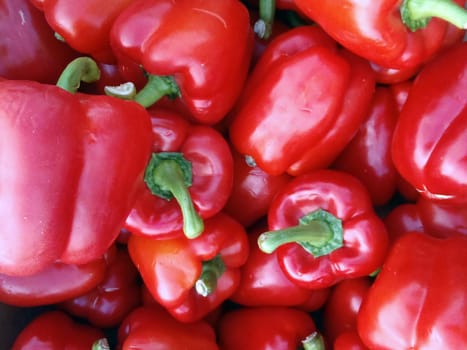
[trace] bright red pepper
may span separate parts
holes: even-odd
[[[296,307],[304,305],[312,299],[316,302],[316,295],[319,295],[319,301],[312,306],[315,310],[323,305],[329,293],[328,289],[311,290],[298,286],[286,277],[279,266],[275,252],[268,254],[261,251],[256,243],[259,236],[267,227],[265,223],[250,229],[248,235],[250,249],[247,261],[241,268],[241,277],[240,282],[234,293],[229,299],[242,306],[294,306]]]
[[[88,54],[97,61],[104,63],[115,63],[115,58],[109,42],[110,31],[114,21],[121,12],[135,0],[114,0],[111,4],[97,0],[83,0],[79,2],[71,2],[67,0],[30,0],[36,7],[42,11],[47,22],[50,26],[61,38],[64,42],[77,51],[83,54]]]
[[[465,261],[467,254],[467,238],[463,237],[440,239],[421,233],[410,233],[400,238],[393,246],[381,270],[361,306],[358,317],[358,332],[365,345],[372,349],[465,349],[467,345],[467,280],[465,276]]]
[[[392,145],[392,155],[394,163],[400,174],[425,197],[449,203],[467,203],[467,147],[466,108],[467,100],[465,92],[467,88],[467,42],[454,47],[440,55],[424,67],[415,80],[400,114],[394,133]]]
[[[384,218],[384,222],[387,229],[391,245],[401,236],[409,232],[424,232],[424,226],[421,220],[419,210],[414,203],[403,203],[392,208]]]
[[[314,349],[319,350],[324,350],[324,345],[313,320],[309,314],[304,311],[289,307],[274,306],[266,307],[245,307],[227,312],[219,319],[218,329],[219,347],[224,350],[265,350],[269,349],[280,350]],[[249,333],[254,330],[253,334]]]
[[[392,137],[398,116],[397,104],[391,91],[385,87],[378,87],[375,92],[368,115],[361,125],[357,133],[350,142],[339,155],[333,164],[333,168],[350,173],[361,181],[369,191],[372,201],[375,206],[381,206],[388,203],[395,193],[397,185],[397,172],[392,161],[391,154],[391,145]]]
[[[67,349],[80,350],[88,350],[93,348],[93,344],[102,339],[105,339],[105,335],[100,329],[84,324],[76,322],[65,313],[61,311],[48,311],[38,316],[29,323],[20,333],[17,337],[11,349],[12,350],[32,350],[36,349],[59,350]]]
[[[465,28],[467,23],[467,13],[462,7],[465,1],[459,0],[455,1],[447,0],[442,1],[434,0],[417,1],[409,0],[402,1],[386,0],[379,0],[369,3],[358,0],[329,1],[295,0],[295,3],[301,11],[318,24],[337,41],[349,50],[366,59],[383,67],[392,68],[402,68],[419,66],[428,60],[439,50],[444,47],[445,39],[450,24],[442,19],[432,17],[447,15],[446,20],[451,20],[461,28]]]
[[[109,265],[102,280],[96,287],[89,291],[63,301],[58,306],[73,316],[78,317],[97,327],[104,328],[116,327],[126,316],[131,311],[141,304],[141,291],[139,274],[128,254],[126,247],[117,246],[111,253],[113,255],[109,257]]]
[[[352,330],[343,333],[338,336],[333,344],[333,350],[369,350],[363,343],[356,330]]]
[[[248,256],[248,241],[246,233],[242,225],[225,214],[221,213],[205,221],[205,229],[199,237],[193,239],[189,239],[183,236],[172,239],[156,239],[149,237],[133,235],[129,238],[128,245],[130,256],[139,270],[146,286],[156,300],[162,305],[177,319],[183,322],[191,322],[202,318],[231,296],[239,284],[240,276],[240,267],[245,263]]]
[[[153,157],[146,171],[145,179],[147,184],[142,190],[125,223],[124,228],[135,234],[161,238],[172,238],[184,233],[188,237],[193,238],[199,235],[203,229],[203,220],[213,216],[223,209],[231,193],[233,181],[233,161],[231,152],[228,144],[224,137],[212,127],[203,125],[192,125],[175,113],[158,109],[150,109],[154,139],[153,144]]]
[[[151,135],[150,118],[145,109],[134,102],[121,100],[106,96],[74,94],[61,87],[79,86],[79,75],[71,69],[76,66],[94,78],[99,75],[93,60],[83,58],[73,62],[61,77],[57,86],[42,84],[31,81],[18,81],[6,80],[0,82],[1,146],[1,163],[0,180],[2,184],[0,217],[5,224],[0,234],[0,273],[12,275],[26,275],[36,273],[59,260],[71,264],[83,264],[101,257],[115,240],[134,202],[150,155]]]
[[[255,67],[236,108],[230,130],[230,140],[239,153],[248,156],[264,171],[272,175],[277,175],[287,172],[292,175],[297,175],[310,170],[328,166],[337,156],[354,135],[367,114],[374,90],[374,81],[370,66],[367,62],[342,50],[337,51],[335,43],[317,27],[304,26],[293,29],[275,38],[265,51]]]
[[[64,44],[54,38],[53,32],[43,17],[42,13],[31,5],[28,0],[1,0],[0,5],[0,30],[2,34],[0,41],[0,76],[7,79],[18,80],[32,80],[44,83],[55,83],[62,71],[69,62],[77,57],[77,53]]]
[[[127,62],[137,62],[150,74],[149,85],[137,94],[136,99],[146,106],[151,105],[162,96],[167,94],[180,97],[194,119],[199,123],[214,124],[220,121],[232,107],[241,91],[249,69],[253,45],[253,36],[247,9],[240,1],[234,0],[198,0],[192,1],[152,0],[150,1],[137,1],[122,12],[115,22],[111,32],[111,43],[116,56],[124,66]]]
[[[145,306],[133,310],[123,321],[118,330],[118,349],[124,350],[149,349],[157,349],[164,350],[179,349],[202,350],[217,350],[216,337],[214,330],[209,324],[203,321],[199,321],[188,323],[183,323],[178,321],[161,308]]]
[[[318,170],[297,177],[286,185],[276,196],[271,205],[268,215],[269,231],[262,234],[257,241],[261,249],[267,253],[276,250],[279,264],[286,276],[300,286],[312,289],[328,287],[337,283],[341,280],[369,275],[378,269],[385,259],[388,242],[387,232],[382,221],[375,213],[367,190],[358,180],[349,174],[331,170]]]

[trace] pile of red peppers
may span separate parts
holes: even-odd
[[[459,0],[320,0],[117,0],[110,2],[95,0],[0,0],[0,130],[0,305],[38,311],[0,346],[13,349],[61,349],[320,350],[430,350],[467,348],[467,41],[467,2]]]

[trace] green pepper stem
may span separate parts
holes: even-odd
[[[133,100],[141,105],[146,108],[149,107],[165,96],[172,98],[180,97],[180,91],[178,86],[173,77],[168,76],[164,76],[148,75],[148,80],[146,84],[135,96]]]
[[[93,343],[92,348],[92,350],[110,350],[110,347],[108,342],[106,338],[102,338]]]
[[[76,93],[80,86],[81,82],[91,83],[96,81],[100,79],[100,71],[98,66],[96,62],[92,59],[88,57],[78,57],[69,63],[65,68],[61,74],[56,84],[59,87],[63,89],[72,93]]]
[[[415,31],[426,26],[431,18],[434,17],[440,18],[448,22],[461,29],[467,29],[467,10],[463,7],[451,0],[404,0],[400,9],[402,20],[410,30]]]
[[[259,0],[259,19],[255,22],[254,27],[254,31],[258,36],[259,38],[267,40],[272,34],[272,30],[275,14],[276,7],[275,0]]]
[[[325,346],[323,337],[317,332],[312,332],[314,333],[310,334],[307,338],[302,341],[303,350],[325,350]]]
[[[136,88],[133,82],[127,82],[121,84],[117,86],[106,86],[104,87],[104,91],[106,95],[126,100],[133,100],[136,94]]]
[[[183,230],[186,237],[191,239],[199,236],[204,230],[204,223],[201,217],[196,211],[190,194],[188,188],[191,184],[191,180],[192,174],[191,169],[191,165],[180,153],[172,152],[162,152],[153,155],[151,160],[146,170],[145,180],[152,193],[166,199],[175,198],[179,205],[182,213],[183,221]]]
[[[225,270],[225,265],[220,255],[218,255],[210,260],[203,262],[202,270],[201,274],[199,278],[195,284],[195,289],[198,294],[204,297],[206,297],[212,293],[216,288],[218,279],[221,277]]]
[[[343,246],[343,230],[341,221],[330,213],[321,209],[319,209],[300,219],[300,224],[280,230],[275,230],[262,233],[258,238],[258,245],[261,250],[266,253],[272,253],[279,247],[288,243],[297,243],[314,256],[317,257],[328,254],[334,250]]]

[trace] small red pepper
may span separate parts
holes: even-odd
[[[332,166],[335,169],[348,172],[359,179],[369,191],[372,201],[375,206],[381,206],[388,203],[395,193],[397,185],[397,172],[392,161],[391,154],[391,144],[393,132],[398,118],[398,111],[396,102],[392,93],[388,88],[380,86],[376,88],[368,115],[361,125],[357,133],[336,159]]]
[[[130,311],[140,305],[141,301],[141,291],[139,274],[128,254],[126,247],[116,245],[109,254],[107,270],[102,280],[96,287],[89,291],[63,301],[57,306],[74,316],[78,317],[97,327],[105,328],[117,327]]]
[[[370,3],[358,0],[331,1],[294,0],[297,7],[312,20],[322,27],[327,33],[349,50],[366,59],[383,67],[392,68],[402,68],[419,66],[428,61],[439,50],[444,48],[444,42],[450,21],[461,29],[465,29],[467,25],[467,11],[463,9],[464,1],[460,0],[425,0],[421,1],[411,0],[400,1],[384,0],[377,0]]]
[[[94,345],[105,338],[104,333],[98,328],[76,322],[65,313],[61,311],[47,311],[35,318],[23,329],[17,337],[11,349],[12,350],[42,349],[53,350],[73,349],[74,350],[105,349],[105,347]]]
[[[181,117],[171,112],[158,109],[150,109],[154,139],[153,144],[153,156],[146,170],[145,179],[146,183],[126,220],[124,227],[131,232],[135,234],[161,238],[172,238],[184,233],[189,238],[197,237],[203,230],[203,220],[213,216],[223,209],[231,193],[233,181],[233,161],[231,152],[228,144],[224,137],[212,127],[203,125],[191,125]]]
[[[204,321],[199,321],[188,323],[179,322],[163,309],[153,306],[144,306],[133,310],[123,321],[118,329],[118,349],[124,350],[145,349],[179,349],[202,350],[217,350],[219,349],[216,343],[216,335],[213,328],[209,324]]]
[[[448,50],[426,65],[417,76],[411,88],[406,101],[401,111],[394,133],[392,145],[392,155],[394,163],[401,176],[414,187],[425,197],[449,203],[467,204],[467,137],[466,119],[467,113],[466,105],[467,101],[465,92],[467,88],[467,43],[463,43]]]
[[[149,74],[148,85],[137,93],[135,100],[146,106],[150,106],[163,96],[167,95],[175,97],[179,96],[195,121],[206,124],[214,124],[220,121],[232,107],[241,91],[249,69],[253,45],[253,36],[247,9],[240,1],[234,0],[219,1],[215,0],[175,1],[167,0],[135,1],[124,10],[115,22],[111,32],[111,44],[116,55],[123,66],[128,62],[138,62]]]
[[[375,213],[367,190],[356,178],[346,173],[330,170],[318,170],[297,177],[286,185],[276,196],[271,205],[268,215],[269,231],[262,234],[258,239],[259,247],[266,252],[272,252],[276,250],[279,264],[286,276],[297,284],[306,288],[315,289],[332,286],[342,280],[369,275],[378,269],[384,261],[388,243],[387,233],[383,222]]]
[[[403,203],[396,206],[390,210],[384,218],[384,222],[387,229],[390,242],[390,246],[401,236],[409,232],[424,232],[424,226],[421,220],[419,210],[414,203]]]
[[[198,238],[190,239],[183,236],[171,239],[156,239],[149,237],[133,235],[129,238],[128,245],[130,256],[139,270],[145,284],[155,300],[165,307],[175,318],[183,322],[191,322],[202,318],[231,296],[239,284],[240,276],[240,267],[245,263],[248,256],[248,241],[246,233],[242,225],[225,214],[220,213],[215,216],[206,220],[204,232]]]
[[[81,79],[93,81],[98,78],[99,72],[94,61],[83,57],[73,61],[62,74],[56,86],[29,81],[18,81],[6,80],[0,82],[1,146],[0,180],[2,184],[0,217],[5,225],[0,234],[0,273],[12,275],[26,275],[36,273],[58,261],[71,264],[83,264],[101,257],[114,242],[136,198],[150,154],[151,138],[150,118],[146,110],[135,102],[125,101],[110,97],[75,93]]]
[[[337,156],[354,135],[367,113],[374,90],[374,81],[370,66],[367,62],[342,50],[337,51],[335,42],[317,27],[304,26],[293,29],[275,38],[266,49],[253,71],[245,86],[245,90],[238,103],[230,128],[230,138],[233,145],[239,153],[249,157],[262,170],[272,175],[277,175],[287,172],[294,176],[310,170],[328,166]]]
[[[441,239],[420,233],[408,233],[402,237],[393,245],[383,266],[362,304],[358,316],[358,332],[365,345],[371,349],[391,350],[396,349],[465,349],[467,345],[467,280],[465,276],[465,262],[467,254],[467,237],[457,237]]]
[[[245,307],[229,311],[222,315],[219,321],[218,330],[219,345],[222,350],[264,350],[268,349],[293,350],[301,349],[306,350],[325,350],[322,336],[317,332],[315,324],[311,316],[307,312],[290,307],[276,306],[263,307]]]

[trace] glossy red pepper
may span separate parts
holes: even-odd
[[[467,12],[462,8],[464,1],[460,0],[456,1],[446,0],[441,1],[435,0],[416,1],[410,0],[401,1],[383,0],[372,1],[371,4],[357,0],[331,1],[294,0],[297,7],[312,20],[318,24],[337,41],[349,50],[366,59],[383,67],[392,68],[402,68],[419,66],[430,59],[439,50],[444,47],[444,41],[448,31],[449,23],[444,21],[449,20],[462,29],[466,27],[467,21]],[[443,17],[446,20],[432,17]]]
[[[319,301],[311,307],[316,310],[323,305],[329,293],[328,289],[312,290],[298,286],[287,278],[282,271],[278,263],[276,253],[268,254],[261,251],[256,243],[259,235],[267,229],[266,223],[254,227],[248,231],[248,236],[250,249],[247,261],[240,269],[241,273],[241,278],[239,284],[234,293],[229,299],[242,306],[293,306],[297,307],[305,305],[312,299],[316,302],[315,298],[318,294]]]
[[[284,187],[276,196],[271,205],[268,215],[269,230],[258,237],[258,243],[263,251],[272,252],[276,250],[279,264],[286,276],[300,286],[312,289],[328,287],[346,279],[369,275],[378,269],[384,261],[388,243],[387,233],[383,222],[375,213],[367,190],[356,178],[346,173],[330,170],[318,170],[297,177]]]
[[[192,125],[175,113],[157,108],[150,110],[153,133],[153,157],[147,168],[145,178],[147,186],[143,188],[126,221],[124,227],[134,234],[150,236],[156,238],[173,238],[183,234],[191,238],[198,236],[203,230],[203,220],[213,216],[223,209],[231,193],[233,181],[233,161],[231,152],[228,144],[224,137],[212,127],[203,125]]]
[[[21,307],[29,307],[55,304],[86,293],[97,286],[104,279],[108,266],[108,252],[105,256],[94,261],[81,265],[77,265],[65,264],[61,262],[56,262],[35,274],[26,276],[12,276],[0,274],[0,302]]]
[[[57,261],[72,264],[83,264],[101,257],[115,240],[135,200],[150,154],[151,128],[149,115],[144,108],[133,102],[121,100],[106,96],[75,94],[64,89],[79,86],[79,71],[88,73],[92,81],[99,75],[94,61],[84,57],[73,62],[59,79],[58,86],[42,84],[31,81],[18,81],[6,80],[0,82],[1,144],[1,164],[0,181],[3,185],[0,197],[1,205],[0,216],[5,224],[0,234],[0,273],[12,275],[27,275],[39,272]]]
[[[128,245],[130,256],[139,270],[145,284],[154,298],[162,305],[177,319],[183,322],[191,322],[202,318],[231,296],[239,284],[240,276],[240,267],[245,263],[248,256],[248,240],[244,227],[226,214],[220,213],[205,221],[205,229],[199,237],[192,239],[182,237],[171,239],[155,239],[148,237],[133,235],[129,238]]]
[[[0,5],[0,30],[3,34],[0,39],[0,76],[6,79],[19,80],[32,80],[44,83],[52,84],[56,82],[62,71],[70,61],[77,57],[76,52],[54,38],[53,32],[44,18],[41,12],[31,5],[28,0],[1,0]]]
[[[214,330],[209,324],[203,321],[199,321],[188,323],[183,323],[176,320],[171,315],[161,308],[146,306],[133,310],[123,321],[118,330],[118,349],[124,350],[147,349],[179,349],[202,350],[217,350],[216,337]]]
[[[109,265],[102,280],[96,287],[89,291],[63,301],[58,306],[73,316],[78,317],[97,327],[104,328],[109,328],[118,326],[128,313],[141,304],[141,291],[139,274],[128,254],[126,247],[118,246],[111,252],[112,256],[108,257]]]
[[[391,145],[392,137],[398,116],[398,111],[396,102],[392,93],[388,88],[379,86],[375,91],[369,112],[366,118],[362,123],[357,133],[350,142],[339,155],[333,164],[333,168],[350,173],[361,181],[369,191],[372,201],[375,206],[381,206],[389,202],[395,193],[397,186],[397,172],[392,161],[391,154]]]
[[[250,226],[266,215],[272,200],[278,190],[291,180],[291,176],[285,174],[274,176],[267,173],[258,167],[253,165],[249,165],[241,155],[232,149],[233,161],[233,184],[231,193],[223,209],[227,213],[246,227]]]
[[[392,155],[395,166],[402,176],[425,197],[449,203],[467,203],[467,173],[463,169],[467,169],[467,139],[466,118],[467,114],[465,89],[467,89],[467,42],[454,47],[440,55],[424,67],[415,80],[400,114],[394,133],[392,145]]]
[[[277,175],[287,172],[292,175],[297,175],[310,170],[328,166],[337,156],[357,131],[368,110],[374,90],[374,81],[370,66],[367,62],[342,50],[337,51],[335,43],[317,27],[304,26],[293,29],[275,38],[268,47],[255,67],[236,108],[230,130],[230,139],[237,151],[253,160],[262,170],[272,175]]]
[[[274,306],[276,307],[245,307],[227,312],[219,319],[218,329],[219,347],[224,350],[236,350],[240,349],[249,350],[265,350],[269,349],[280,350],[314,349],[319,350],[324,350],[324,345],[321,337],[317,330],[314,322],[310,315],[304,311],[289,307]],[[254,330],[253,334],[249,333]]]
[[[463,237],[440,239],[421,233],[410,233],[400,238],[393,246],[381,270],[363,302],[358,317],[358,333],[366,346],[372,349],[463,349],[467,347],[467,280],[465,276],[465,261],[467,254],[467,238]]]
[[[150,1],[137,1],[122,12],[115,22],[111,32],[111,42],[114,52],[123,65],[127,62],[137,62],[150,74],[149,85],[137,94],[136,99],[147,107],[164,95],[180,96],[195,121],[207,124],[214,124],[220,121],[232,107],[241,91],[249,69],[253,45],[253,37],[248,10],[240,1],[234,0],[219,1],[215,0],[176,1],[166,0],[152,0]]]
[[[391,245],[401,236],[409,232],[424,232],[424,226],[421,220],[420,213],[415,203],[401,203],[390,210],[384,218],[384,222],[387,229]]]
[[[110,31],[114,21],[121,12],[135,0],[122,0],[112,1],[111,5],[108,3],[97,0],[83,0],[79,2],[72,2],[65,0],[30,0],[36,7],[42,11],[47,22],[59,37],[68,45],[82,54],[88,54],[97,61],[103,63],[115,63],[115,58],[109,42]]]
[[[92,348],[94,344],[105,337],[104,333],[100,329],[87,325],[76,322],[65,313],[61,311],[47,311],[33,319],[20,333],[17,337],[11,349],[12,350],[28,350],[39,349],[56,350],[71,349],[75,350],[106,349],[99,347]]]

